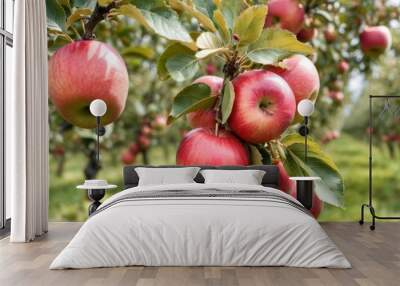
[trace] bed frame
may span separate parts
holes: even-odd
[[[279,169],[274,165],[255,165],[251,166],[221,166],[217,167],[211,166],[196,166],[202,169],[208,169],[231,170],[262,170],[266,172],[263,178],[262,183],[263,186],[279,189]],[[135,170],[136,167],[159,168],[181,168],[186,166],[169,165],[157,166],[153,166],[145,165],[147,166],[139,165],[134,165],[132,166],[125,166],[123,170],[124,185],[124,189],[135,187],[138,185],[139,178]],[[199,183],[204,183],[204,179],[200,173],[195,177],[195,181]]]

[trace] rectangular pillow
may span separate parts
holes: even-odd
[[[154,185],[177,184],[195,183],[194,179],[201,168],[195,167],[171,168],[154,168],[138,167],[134,169],[138,175],[139,179],[138,186]]]
[[[261,185],[264,176],[266,172],[261,170],[221,170],[207,169],[200,172],[204,179],[206,184],[209,183],[231,183],[240,184],[257,185]]]

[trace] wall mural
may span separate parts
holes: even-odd
[[[321,176],[314,199],[313,215],[318,218],[325,206],[321,219],[352,219],[358,211],[358,206],[365,190],[364,183],[354,185],[352,172],[365,172],[362,165],[356,171],[348,162],[351,149],[362,150],[365,139],[365,126],[347,127],[351,113],[361,105],[368,90],[366,79],[372,81],[399,53],[398,32],[388,28],[399,26],[400,9],[397,3],[384,5],[384,1],[356,1],[282,0],[258,1],[226,0],[150,0],[47,0],[51,148],[50,219],[82,220],[87,216],[85,194],[74,189],[85,179],[100,177],[121,186],[123,165],[136,164],[225,165],[272,164],[279,166],[281,174],[281,189],[295,196],[295,188],[289,176]],[[315,111],[311,118],[308,160],[304,160],[304,139],[297,131],[304,119],[297,113],[297,105],[303,98],[315,102]],[[95,99],[102,99],[107,105],[107,113],[100,119],[106,130],[101,139],[101,165],[96,159],[96,121],[89,111],[89,105]],[[353,94],[349,82],[358,76],[363,82],[357,86],[358,95]],[[384,147],[381,158],[388,156]],[[341,210],[345,202],[348,212]],[[387,92],[389,85],[380,90]]]

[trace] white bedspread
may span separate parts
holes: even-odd
[[[129,189],[114,195],[103,203],[98,213],[88,219],[68,245],[51,264],[49,269],[105,267],[136,265],[155,266],[276,266],[349,268],[350,264],[313,217],[288,204],[262,198],[228,197],[197,197],[147,198],[119,201],[122,197],[127,197],[134,192],[180,190],[192,190],[206,191],[210,189],[221,191],[259,190],[297,202],[291,197],[275,189],[250,185],[212,184],[181,184],[175,185],[138,187]]]

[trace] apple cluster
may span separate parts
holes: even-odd
[[[263,69],[259,69],[246,71],[239,75],[232,81],[235,93],[235,98],[230,116],[225,128],[216,133],[215,131],[217,112],[213,107],[192,112],[187,115],[188,123],[193,129],[184,136],[177,151],[177,164],[182,165],[248,165],[250,161],[248,145],[262,144],[278,138],[286,131],[291,124],[296,123],[296,105],[303,99],[309,99],[315,101],[320,87],[320,82],[318,72],[311,60],[302,55],[294,55],[281,62],[279,67],[267,66]],[[224,79],[220,77],[207,75],[196,79],[194,83],[203,83],[209,86],[212,96],[221,96]],[[280,189],[288,193],[296,190],[281,162],[276,160],[276,164],[280,170]],[[319,201],[317,205],[321,208],[322,203],[316,198],[314,199]]]
[[[280,67],[267,66],[263,69],[245,71],[232,81],[235,94],[232,111],[225,129],[220,132],[215,132],[217,113],[214,107],[189,113],[187,117],[189,125],[195,129],[185,135],[177,151],[177,163],[183,165],[246,165],[250,162],[246,144],[262,144],[278,138],[292,123],[296,123],[296,105],[303,99],[309,99],[315,101],[320,85],[318,72],[311,60],[302,55],[295,55],[281,62]],[[216,76],[207,75],[197,79],[194,83],[203,83],[209,86],[212,96],[220,96],[224,79]]]
[[[167,120],[165,116],[161,115],[157,115],[151,123],[143,123],[136,137],[136,141],[130,144],[128,148],[122,152],[121,157],[121,162],[126,165],[134,164],[136,162],[136,158],[139,153],[147,150],[151,145],[151,139],[155,132],[161,131],[165,128],[167,124]]]

